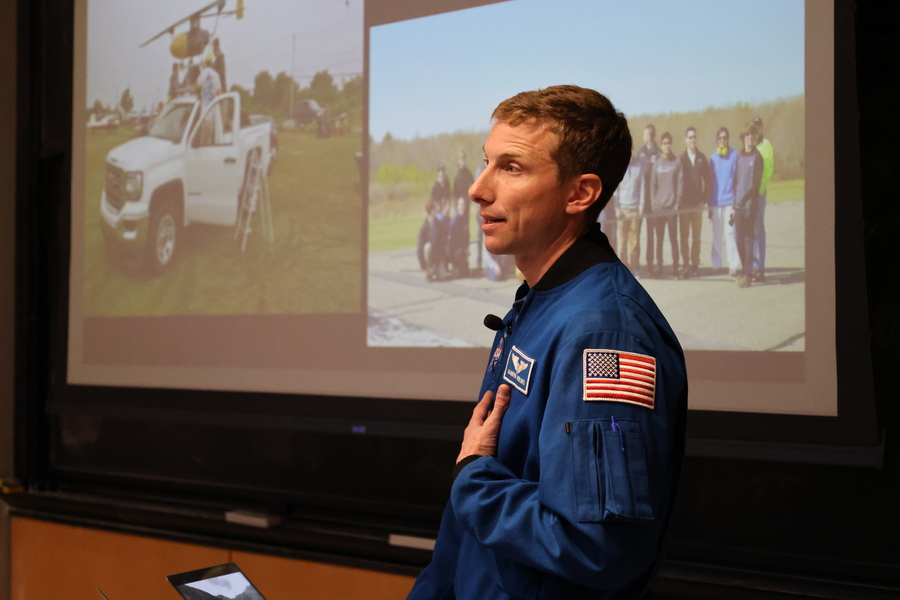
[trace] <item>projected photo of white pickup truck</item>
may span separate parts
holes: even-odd
[[[628,118],[636,154],[645,144],[645,127],[654,126],[656,153],[666,132],[672,137],[672,154],[684,155],[691,126],[697,149],[711,162],[720,152],[732,156],[742,149],[741,131],[756,119],[775,159],[765,191],[763,264],[747,286],[737,285],[738,249],[729,243],[727,213],[710,209],[706,201],[678,211],[679,220],[693,211],[699,218],[699,264],[688,272],[681,244],[681,230],[674,253],[668,233],[663,244],[662,268],[647,268],[647,240],[650,220],[608,207],[600,222],[621,259],[627,262],[662,309],[686,350],[804,351],[806,340],[807,132],[804,1],[765,0],[748,5],[699,0],[682,3],[643,1],[638,3],[586,0],[516,0],[372,27],[370,32],[369,161],[368,345],[372,347],[489,347],[494,335],[480,323],[486,313],[505,315],[521,281],[509,257],[492,257],[483,250],[476,206],[466,197],[464,182],[477,175],[494,106],[520,91],[570,83],[603,91]],[[634,257],[616,240],[620,222],[636,218],[643,221]],[[444,220],[444,238],[435,241],[437,228],[428,222]],[[828,211],[832,198],[816,198],[815,206]],[[730,136],[720,145],[724,127]],[[444,255],[435,259],[436,245]]]
[[[361,1],[332,3],[242,0],[197,1],[159,0],[137,3],[88,0],[85,111],[75,119],[76,161],[83,156],[83,197],[73,189],[73,202],[83,207],[83,303],[85,317],[357,313],[361,310],[362,266],[358,224],[361,218],[360,168],[362,145],[363,18]],[[79,164],[73,164],[73,180],[78,179]]]
[[[209,106],[204,107],[198,98],[190,94],[179,95],[163,107],[147,134],[113,148],[106,157],[106,181],[102,195],[101,214],[107,254],[110,259],[128,258],[155,275],[161,275],[170,267],[180,246],[184,223],[202,223],[234,227],[245,245],[251,231],[255,214],[259,212],[263,231],[270,243],[274,241],[266,211],[270,210],[264,186],[275,150],[271,146],[273,124],[265,122],[255,125],[242,122],[239,93],[218,95]]]

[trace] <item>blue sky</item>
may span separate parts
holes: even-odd
[[[512,1],[376,27],[370,32],[370,134],[379,141],[388,130],[394,137],[406,139],[444,132],[487,130],[490,112],[501,100],[521,91],[562,83],[574,83],[606,93],[626,115],[700,109],[743,102],[755,103],[804,93],[804,0],[759,0],[736,2],[705,0],[678,1],[640,0],[625,2],[614,0],[510,0]]]

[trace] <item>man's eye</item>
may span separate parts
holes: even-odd
[[[506,166],[506,170],[509,172],[518,172],[521,170],[515,165],[510,164]]]

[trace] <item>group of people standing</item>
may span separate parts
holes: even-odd
[[[457,171],[451,186],[444,163],[438,165],[436,178],[426,205],[426,218],[419,230],[417,252],[420,267],[424,270],[429,281],[470,277],[469,256],[470,234],[469,227],[471,200],[467,192],[474,182],[474,177],[466,164],[466,155],[464,151],[458,153]],[[477,269],[481,268],[482,251],[481,233],[479,228],[478,242]]]
[[[764,137],[761,118],[756,118],[740,131],[740,151],[729,146],[729,129],[721,127],[716,134],[717,148],[708,159],[697,147],[697,130],[690,126],[685,132],[685,151],[679,156],[674,153],[672,134],[665,132],[657,146],[655,126],[647,125],[643,132],[643,145],[632,157],[624,178],[610,204],[617,223],[615,230],[607,231],[623,260],[634,273],[653,278],[663,277],[663,246],[668,233],[672,259],[672,279],[699,277],[700,239],[704,211],[712,225],[712,244],[711,259],[713,274],[724,274],[726,268],[739,287],[748,287],[753,282],[765,282],[766,238],[764,220],[767,187],[773,173],[773,151],[771,143]],[[645,268],[640,267],[640,229],[645,219],[647,224]]]

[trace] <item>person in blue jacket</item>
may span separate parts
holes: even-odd
[[[574,86],[555,86],[538,91],[521,93],[501,103],[493,113],[494,123],[484,148],[485,168],[468,193],[479,206],[487,251],[512,256],[525,279],[504,322],[492,321],[497,332],[476,406],[463,438],[451,490],[430,565],[423,570],[410,593],[409,599],[647,599],[663,554],[665,536],[681,471],[687,409],[687,385],[683,353],[673,332],[650,297],[620,261],[596,223],[598,213],[609,200],[627,168],[631,153],[631,139],[625,118],[601,93]]]
[[[737,164],[738,152],[729,146],[729,130],[725,127],[720,127],[716,135],[717,149],[709,156],[710,178],[710,190],[708,202],[708,217],[711,221],[712,239],[711,261],[714,274],[721,274],[727,258],[727,268],[730,276],[737,277],[741,266],[738,248],[736,241],[733,222],[728,222],[735,198],[734,189],[734,176]]]

